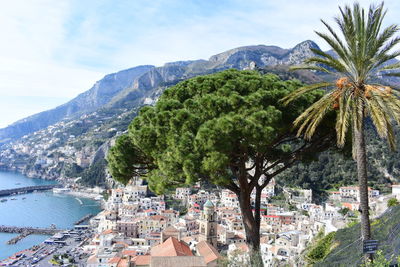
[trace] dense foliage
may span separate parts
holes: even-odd
[[[312,189],[316,202],[323,202],[328,196],[328,190],[338,190],[339,186],[357,185],[356,164],[350,154],[337,153],[339,151],[330,150],[320,154],[318,160],[305,163],[299,163],[282,173],[277,181],[281,186],[295,186],[307,189]],[[368,145],[367,156],[369,160],[368,171],[368,176],[369,186],[380,190],[382,194],[391,192],[390,184],[399,182],[398,179],[400,172],[400,151],[390,151],[386,144],[385,140],[380,139],[371,125],[366,128],[366,141]],[[400,144],[400,135],[396,134],[396,142]]]
[[[329,253],[331,249],[333,244],[333,240],[336,234],[336,232],[331,232],[325,236],[321,235],[318,235],[317,238],[316,242],[314,245],[307,254],[306,257],[308,263],[313,264],[324,259]]]
[[[185,81],[165,91],[155,107],[146,107],[141,110],[139,116],[135,118],[129,128],[129,136],[120,138],[108,157],[109,164],[111,171],[117,179],[129,179],[124,175],[131,172],[122,173],[130,160],[117,155],[131,155],[142,157],[141,153],[145,153],[155,166],[150,166],[146,177],[153,190],[161,192],[170,186],[176,186],[182,184],[191,184],[202,178],[208,178],[216,184],[224,185],[232,180],[232,173],[230,169],[230,164],[237,160],[241,153],[247,153],[247,161],[255,157],[257,153],[273,158],[281,153],[286,155],[295,148],[287,145],[271,147],[281,135],[291,135],[291,121],[320,95],[320,93],[313,94],[302,97],[291,105],[284,107],[278,103],[280,99],[301,85],[298,81],[281,81],[276,75],[261,75],[255,72],[230,70],[212,75],[199,77]],[[137,149],[136,153],[126,153],[122,150],[134,149],[125,142],[129,139]],[[244,151],[237,151],[240,147]],[[141,158],[139,163],[145,159]]]
[[[260,234],[260,205],[261,193],[270,180],[297,161],[314,158],[317,153],[332,145],[333,135],[328,122],[319,130],[314,139],[307,141],[296,137],[292,129],[292,121],[322,95],[317,91],[300,97],[285,107],[280,100],[302,85],[298,80],[281,81],[276,75],[263,75],[254,71],[240,71],[231,69],[211,75],[201,76],[184,81],[166,90],[155,105],[142,108],[129,127],[128,135],[120,137],[107,156],[112,177],[126,184],[132,176],[139,175],[144,177],[148,182],[151,190],[157,193],[162,193],[177,186],[190,185],[196,182],[208,182],[229,189],[235,193],[238,197],[248,244],[253,252],[259,250]],[[254,190],[256,195],[254,207],[251,206],[250,194]]]
[[[106,174],[105,171],[107,163],[105,159],[101,159],[91,164],[88,168],[83,171],[82,176],[81,183],[87,186],[104,186]]]
[[[390,207],[396,206],[399,205],[399,200],[398,202],[397,198],[390,198],[387,203],[387,206]]]

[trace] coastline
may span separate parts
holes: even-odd
[[[99,207],[98,211],[91,213],[97,216],[103,209],[103,204],[104,204],[102,192],[105,190],[101,188],[88,188],[81,186],[77,187],[76,184],[72,184],[71,181],[67,181],[63,179],[44,179],[39,177],[40,180],[46,181],[52,180],[56,182],[64,187],[66,187],[71,191],[67,192],[53,192],[50,190],[54,195],[60,194],[58,195],[65,194],[71,197],[89,199],[98,203],[96,206],[100,206]],[[9,259],[20,253],[24,251],[30,250],[38,246],[42,246],[43,241],[38,243],[32,243],[36,244],[28,248],[19,251],[12,254],[8,254],[9,256],[5,258],[0,258],[0,265]],[[2,169],[2,172],[10,173],[23,176],[28,180],[37,178],[30,177],[18,171],[12,170],[6,170]],[[8,187],[13,187],[14,183],[11,183],[6,186]],[[24,201],[29,201],[30,197],[26,196],[27,200]],[[38,201],[33,199],[28,203],[32,203],[32,201]],[[13,202],[9,202],[14,204],[19,202]],[[34,195],[33,193],[28,195]],[[82,202],[80,200],[81,204],[82,206]],[[23,184],[23,181],[20,182]],[[28,185],[30,182],[28,181]]]
[[[103,200],[103,196],[101,194],[90,192],[85,191],[81,190],[76,190],[78,191],[72,191],[56,193],[52,192],[55,194],[65,194],[77,197],[79,197],[91,199],[98,201],[102,201]]]

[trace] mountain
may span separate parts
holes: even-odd
[[[230,68],[242,69],[249,68],[252,61],[259,67],[278,65],[289,65],[301,63],[306,58],[312,55],[309,48],[319,48],[313,41],[305,41],[290,49],[284,49],[274,46],[269,46],[261,45],[240,47],[212,56],[207,60],[183,61],[168,63],[161,67],[148,66],[140,66],[107,75],[102,79],[94,84],[92,88],[73,99],[67,103],[50,110],[42,112],[18,121],[7,127],[0,130],[0,144],[17,139],[23,136],[45,128],[64,119],[71,119],[76,118],[81,115],[89,113],[103,107],[109,108],[122,107],[130,108],[139,104],[142,99],[153,92],[156,88],[173,84],[181,80],[198,75],[210,73]]]
[[[143,105],[153,104],[166,88],[191,77],[212,73],[231,68],[242,69],[258,69],[261,73],[272,72],[284,79],[296,78],[306,83],[312,83],[335,78],[316,72],[304,71],[288,72],[289,66],[301,63],[312,55],[310,48],[320,49],[313,41],[305,41],[288,50],[275,46],[258,45],[235,48],[212,56],[207,60],[180,61],[168,63],[160,67],[150,66],[140,66],[108,75],[94,84],[92,88],[65,104],[53,109],[28,117],[0,130],[0,169],[17,170],[29,176],[51,179],[81,178],[82,183],[89,185],[104,184],[107,176],[105,170],[106,164],[104,157],[108,148],[116,137],[126,131],[129,124]],[[319,155],[319,160],[307,165],[298,164],[288,171],[277,181],[290,185],[313,189],[317,198],[323,200],[325,191],[334,187],[355,182],[354,162],[334,152],[327,152]],[[367,135],[371,144],[368,149],[368,156],[377,159],[370,163],[371,186],[379,185],[385,190],[385,185],[400,174],[399,152],[394,155],[389,152],[384,142],[377,137],[372,128]],[[398,78],[384,81],[399,84]],[[341,172],[337,172],[336,166],[340,166]],[[324,162],[323,166],[318,162]]]
[[[139,66],[129,69],[107,75],[101,80],[95,83],[92,88],[66,103],[53,109],[36,114],[18,121],[7,127],[0,130],[0,143],[16,139],[25,135],[39,130],[67,118],[73,118],[79,115],[94,111],[109,102],[110,99],[124,89],[131,86],[133,81],[138,77],[154,68],[154,66]]]

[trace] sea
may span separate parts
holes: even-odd
[[[45,191],[4,197],[0,197],[0,200],[5,198],[8,201],[0,202],[0,225],[13,226],[50,227],[53,223],[57,228],[64,229],[73,228],[73,223],[89,213],[96,214],[101,211],[100,202],[90,199],[63,194],[58,194],[51,191]],[[0,260],[7,258],[17,252],[31,247],[44,241],[49,236],[37,235],[31,235],[23,239],[14,245],[7,245],[6,242],[18,234],[0,233]],[[17,173],[0,171],[0,190],[20,187],[53,184],[56,182],[42,179],[33,179]]]

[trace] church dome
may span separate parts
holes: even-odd
[[[209,200],[208,199],[204,205],[204,207],[211,208],[215,207],[214,206],[214,204]]]

